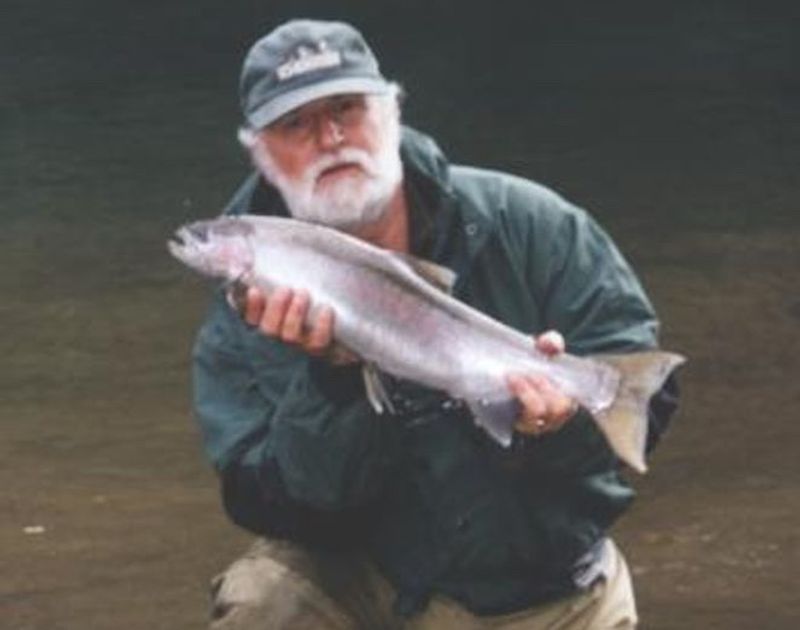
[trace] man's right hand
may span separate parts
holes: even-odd
[[[240,312],[247,323],[257,328],[265,335],[279,339],[288,344],[296,347],[311,355],[328,359],[335,364],[342,365],[358,361],[357,356],[333,341],[334,311],[328,306],[320,307],[313,321],[310,321],[310,312],[311,298],[307,291],[300,290],[296,291],[285,287],[279,287],[268,294],[254,287],[248,287],[240,307]]]

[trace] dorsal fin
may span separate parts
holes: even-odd
[[[403,252],[394,252],[397,256],[401,258],[421,277],[437,288],[448,294],[451,294],[457,277],[456,273],[447,267],[417,257]]]

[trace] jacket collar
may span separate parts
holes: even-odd
[[[441,238],[455,238],[459,243],[458,248],[452,243],[439,244],[439,255],[433,257],[440,262],[452,256],[447,254],[442,254],[443,249],[453,252],[457,249],[461,252],[463,258],[455,271],[460,276],[481,249],[492,230],[492,223],[489,214],[481,212],[472,204],[466,202],[457,195],[452,178],[452,171],[449,163],[441,150],[433,139],[409,127],[403,127],[401,144],[401,155],[406,171],[406,176],[415,187],[419,197],[429,206],[429,211],[435,215]]]

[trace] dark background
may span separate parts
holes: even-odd
[[[245,546],[249,538],[226,522],[189,413],[188,353],[210,289],[167,257],[163,243],[177,223],[216,214],[247,168],[236,142],[238,68],[251,42],[292,15],[348,19],[361,28],[381,60],[384,73],[407,88],[406,121],[434,135],[452,160],[508,170],[544,182],[597,215],[636,266],[662,315],[665,346],[689,354],[683,410],[644,478],[635,478],[641,499],[615,530],[634,571],[645,628],[794,628],[798,626],[800,467],[797,462],[800,238],[798,165],[800,161],[800,11],[796,3],[727,1],[594,3],[395,1],[338,2],[2,0],[0,15],[0,351],[0,627],[19,629],[194,628],[203,626],[207,580]]]

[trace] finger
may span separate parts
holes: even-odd
[[[514,429],[520,433],[536,436],[540,435],[546,432],[546,422],[540,418],[534,419],[523,419],[519,420],[513,425]]]
[[[519,432],[529,435],[538,436],[546,432],[546,421],[540,418],[520,418],[514,425],[514,429]]]
[[[548,379],[541,379],[538,384],[538,388],[543,401],[546,407],[546,412],[541,416],[545,421],[545,425],[544,429],[551,431],[558,430],[575,413],[577,406],[573,399],[567,396]]]
[[[282,340],[288,343],[298,344],[302,343],[304,335],[304,329],[309,308],[310,300],[308,292],[304,291],[296,291],[293,295],[287,307],[280,331],[280,335]]]
[[[565,341],[563,335],[559,332],[555,330],[549,330],[535,338],[536,348],[541,352],[551,357],[557,356],[565,351]]]
[[[253,287],[249,287],[246,292],[243,314],[246,322],[253,326],[258,325],[266,305],[266,297],[263,292]]]
[[[326,352],[332,343],[333,335],[334,313],[332,309],[327,306],[320,307],[320,309],[305,343],[305,350],[313,354],[322,354]]]
[[[559,430],[574,414],[577,407],[573,400],[565,395],[548,379],[542,376],[534,374],[525,376],[517,375],[509,378],[509,385],[524,407],[515,428],[522,433],[538,435]]]
[[[279,336],[279,335],[287,309],[292,297],[292,290],[285,288],[277,288],[266,300],[266,304],[259,322],[258,323],[260,329],[266,334],[273,336]]]
[[[508,384],[512,392],[520,402],[522,406],[522,411],[520,419],[523,423],[532,423],[533,420],[543,417],[547,410],[547,407],[543,399],[539,390],[537,377],[531,376],[512,375],[508,379]]]

